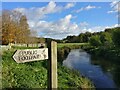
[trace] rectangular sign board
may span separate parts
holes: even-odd
[[[48,59],[48,48],[42,48],[40,49],[27,49],[21,50],[17,50],[13,56],[13,59],[18,63],[22,63],[29,62],[33,61],[44,60]]]

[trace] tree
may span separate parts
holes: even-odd
[[[90,32],[87,32],[79,34],[78,39],[79,37],[79,42],[83,43],[84,42],[88,42],[92,34]]]
[[[29,36],[28,40],[29,42],[27,43],[32,43],[33,44],[38,42],[37,33],[37,31],[35,30],[31,30],[30,36]]]
[[[5,44],[12,43],[14,39],[15,35],[14,37],[14,24],[10,16],[11,12],[9,11],[3,11],[2,16],[2,38],[3,44]]]
[[[45,43],[46,42],[45,38],[41,37],[39,38],[38,38],[37,42],[40,43]],[[52,41],[52,40],[51,39],[51,41]]]
[[[93,36],[89,39],[91,40],[89,41],[92,46],[100,46],[101,44],[100,37],[97,35]]]
[[[84,42],[84,34],[82,33],[78,36],[80,43]]]
[[[0,46],[2,43],[2,16],[0,16]]]
[[[111,33],[107,32],[104,32],[100,34],[100,38],[102,45],[107,45],[107,46],[112,44],[112,38]]]
[[[27,23],[27,19],[25,15],[23,15],[20,13],[16,11],[3,11],[2,16],[2,40],[3,44],[16,43],[28,43],[29,39],[28,41],[30,34],[30,32],[29,27]]]
[[[116,28],[115,28],[112,34],[112,36],[113,42],[115,46],[120,47],[120,27]]]
[[[25,15],[22,15],[20,19],[20,24],[19,22],[20,28],[21,33],[20,34],[22,38],[21,39],[21,43],[28,43],[29,41],[30,33],[29,26],[27,22],[27,19]]]

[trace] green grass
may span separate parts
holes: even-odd
[[[58,86],[61,88],[82,88],[82,89],[86,88],[94,90],[94,86],[89,79],[82,76],[81,76],[79,72],[74,70],[71,70],[65,67],[60,65],[59,63],[58,66]]]
[[[83,45],[87,45],[89,43],[58,43],[58,49],[59,47],[70,46],[68,47],[73,46],[75,45],[77,46],[81,45],[79,46]]]
[[[80,46],[84,45],[84,46],[89,44],[87,43],[57,43],[57,46],[58,48],[67,47]],[[30,49],[39,48],[37,47],[26,47],[16,46],[12,46],[12,48],[17,49]]]
[[[2,58],[2,82],[3,88],[47,88],[47,60],[43,61],[38,61],[25,63],[17,64],[12,58],[12,56],[14,52],[15,51],[11,50],[3,53]],[[80,75],[81,74],[77,72],[69,69],[65,67],[58,63],[58,87],[61,88],[86,88],[93,89],[94,87],[90,80]]]
[[[47,77],[47,69],[44,67],[43,66],[46,61],[42,62],[44,61],[38,62],[34,62],[22,64],[17,64],[12,58],[13,52],[11,51],[9,52],[5,52],[3,56],[2,57],[2,67],[3,65],[2,70],[2,82],[3,88],[45,88],[47,84],[46,85]]]
[[[37,49],[39,47],[26,47],[16,46],[12,46],[12,49]]]
[[[71,49],[77,49],[82,47],[83,46],[87,46],[89,44],[87,43],[58,43],[57,46],[58,48],[69,47]]]

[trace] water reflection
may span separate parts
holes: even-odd
[[[77,49],[71,51],[66,59],[66,60],[63,61],[63,65],[68,67],[69,68],[74,69],[79,71],[85,76],[89,77],[94,83],[97,88],[115,88],[117,84],[118,87],[120,84],[120,77],[119,79],[120,73],[119,74],[120,67],[118,66],[117,65],[117,64],[112,62],[112,63],[107,60],[102,59],[98,58],[95,58],[91,56],[87,53],[84,51]]]
[[[109,60],[102,58],[98,57],[100,58],[93,56],[91,58],[91,64],[95,65],[99,65],[102,69],[102,71],[108,75],[109,77],[113,79],[117,87],[120,87],[120,65],[118,61],[116,60],[111,60],[107,61]]]

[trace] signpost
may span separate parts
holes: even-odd
[[[49,59],[51,60],[48,60],[48,89],[51,90],[56,90],[57,88],[57,43],[53,41],[52,41],[50,45],[49,47],[48,45],[49,49],[48,52],[49,50]]]
[[[13,59],[18,63],[22,63],[34,61],[43,60],[48,59],[48,48],[43,48],[39,49],[29,49],[21,50],[17,50],[13,56]]]
[[[13,59],[18,63],[23,63],[27,62],[36,61],[42,60],[49,59],[48,62],[48,89],[50,90],[57,89],[57,42],[52,41],[48,47],[50,48],[31,49],[17,50],[13,56]]]

